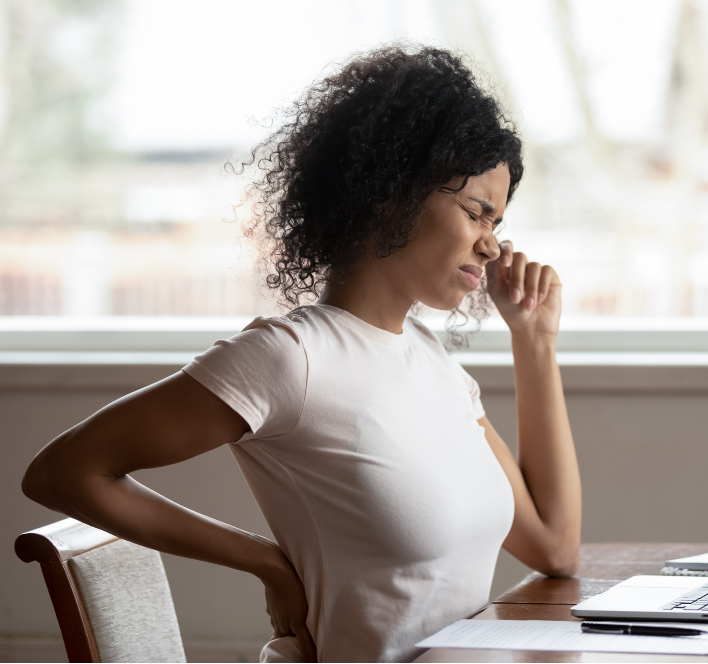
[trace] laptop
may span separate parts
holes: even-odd
[[[582,602],[571,608],[571,615],[583,618],[611,619],[691,621],[708,622],[708,577],[682,576],[635,576],[613,587],[607,591]]]

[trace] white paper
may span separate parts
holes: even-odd
[[[642,653],[700,655],[708,653],[708,634],[699,636],[673,637],[593,634],[581,632],[580,622],[564,621],[470,620],[459,621],[415,645],[425,648],[445,647],[450,648],[589,652]],[[692,628],[693,624],[682,623],[676,626]],[[695,624],[696,629],[708,628],[700,624]],[[660,623],[666,626],[673,623]]]

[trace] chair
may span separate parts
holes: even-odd
[[[55,611],[70,662],[186,662],[183,646],[166,574],[159,553],[118,538],[98,529],[69,518],[20,535],[15,542],[16,555],[25,562],[39,561]]]

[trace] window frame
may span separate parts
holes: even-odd
[[[49,317],[0,317],[0,391],[33,390],[51,391],[82,390],[126,393],[157,381],[178,371],[217,340],[233,336],[251,321],[252,317],[108,317],[96,318]],[[566,394],[611,393],[708,394],[708,319],[569,319],[562,320],[556,353]],[[470,340],[470,348],[451,349],[452,355],[479,383],[485,394],[514,394],[514,374],[509,331],[501,319],[491,318],[478,327],[473,322],[461,330]],[[426,324],[444,341],[449,338],[444,328],[445,317],[425,319]]]
[[[172,354],[183,356],[203,352],[218,339],[227,338],[241,331],[254,317],[83,317],[18,316],[0,318],[0,355],[17,354],[62,354],[68,360],[75,354],[77,360],[92,353],[107,354],[129,354],[136,362],[142,355],[149,364],[149,356]],[[561,321],[556,347],[560,360],[572,356],[581,363],[597,359],[621,361],[621,354],[630,365],[652,360],[662,365],[672,361],[680,365],[704,363],[704,355],[708,356],[708,318],[663,319],[621,318],[566,318]],[[489,363],[511,353],[511,334],[503,321],[497,316],[478,324],[473,321],[458,329],[468,342],[468,347],[449,346],[454,355],[479,357],[482,363]],[[422,319],[445,344],[451,340],[445,328],[445,316]]]

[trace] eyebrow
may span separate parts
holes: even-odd
[[[491,202],[471,196],[468,197],[468,198],[478,203],[481,207],[484,213],[491,214],[495,211],[495,206]]]
[[[481,207],[484,213],[491,214],[495,212],[495,206],[490,202],[483,199],[479,199],[473,196],[468,196],[468,198],[478,203]],[[495,225],[499,223],[504,219],[500,217],[494,220]]]

